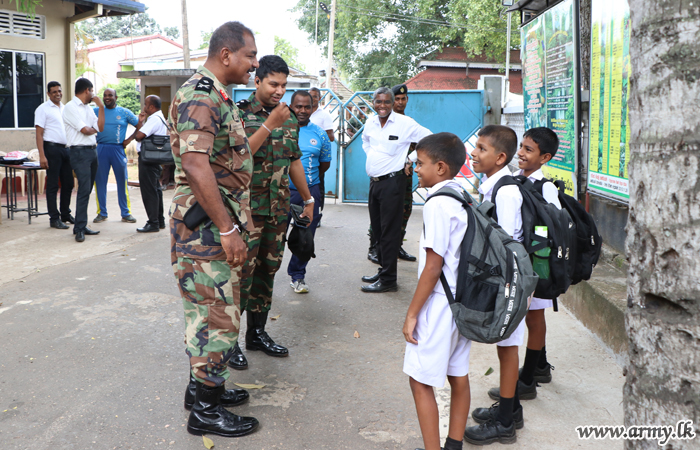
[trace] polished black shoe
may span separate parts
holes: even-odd
[[[61,221],[65,223],[71,224],[75,224],[75,220],[73,216],[71,215],[70,215],[66,218],[61,218]]]
[[[499,402],[495,402],[491,407],[487,408],[477,408],[473,411],[472,416],[475,422],[479,424],[484,423],[490,420],[496,420],[499,404]],[[513,419],[515,423],[515,428],[520,429],[524,428],[523,409],[521,405],[517,410],[513,412]]]
[[[519,378],[518,381],[517,390],[520,400],[531,400],[537,398],[537,382],[533,381],[531,385],[525,385]],[[494,400],[500,400],[500,387],[496,387],[489,390],[488,393],[489,397]]]
[[[247,360],[240,347],[237,341],[234,347],[232,357],[228,361],[228,366],[236,370],[244,370],[248,368],[248,364]]]
[[[417,259],[416,257],[408,253],[401,247],[399,251],[398,258],[402,260],[411,262],[415,262]]]
[[[149,223],[147,223],[144,227],[140,228],[137,228],[137,232],[143,233],[154,232],[159,232],[160,228]]]
[[[50,227],[58,229],[69,229],[69,226],[59,219],[55,219],[57,220],[51,220],[50,223]]]
[[[187,430],[190,434],[197,435],[214,434],[226,437],[239,437],[253,433],[259,426],[258,420],[252,417],[242,417],[234,414],[225,409],[221,402],[225,389],[224,385],[217,387],[209,387],[196,381],[195,399],[188,419]]]
[[[369,250],[367,258],[372,262],[376,264],[380,264],[379,258],[378,257],[376,248],[372,247]]]
[[[361,289],[364,292],[369,292],[380,293],[392,291],[397,291],[398,287],[397,283],[385,283],[379,280],[367,286],[362,286]]]
[[[545,368],[536,367],[534,374],[534,381],[540,383],[550,383],[552,379],[552,375],[551,370],[556,369],[550,364],[548,362]]]
[[[84,231],[85,235],[96,235],[100,233],[100,231],[96,231],[89,228],[90,227],[85,227]]]
[[[82,231],[74,232],[75,236],[75,240],[78,242],[84,242],[85,238],[85,232],[81,230]]]
[[[240,389],[232,389],[230,390],[225,390],[220,399],[221,406],[228,407],[237,406],[247,402],[249,399],[249,394],[246,390]],[[190,380],[185,393],[184,402],[184,406],[186,410],[191,410],[194,404],[196,396],[196,379],[190,374]]]
[[[366,283],[373,283],[379,280],[379,273],[378,271],[375,275],[369,276],[364,276],[362,277],[362,281]]]
[[[504,444],[511,444],[516,442],[517,438],[516,434],[515,421],[508,427],[503,426],[498,420],[489,420],[477,426],[467,427],[464,433],[464,440],[469,443],[475,445],[488,445],[492,443],[497,442]]]
[[[246,311],[248,328],[246,334],[246,349],[255,351],[260,350],[270,356],[281,357],[288,357],[288,349],[280,345],[275,343],[265,330],[268,315],[267,311],[263,313]]]
[[[166,224],[164,222],[160,222],[162,223],[159,223],[159,229],[164,229],[166,228]]]

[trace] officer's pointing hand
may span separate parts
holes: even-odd
[[[243,240],[238,231],[234,231],[233,234],[226,236],[221,236],[221,243],[226,255],[226,259],[228,264],[233,267],[241,266],[245,261],[247,254],[247,248]]]
[[[291,113],[289,108],[285,102],[280,102],[280,104],[273,109],[265,123],[268,128],[272,130],[281,126],[290,118]]]

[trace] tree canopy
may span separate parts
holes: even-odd
[[[389,86],[403,82],[417,73],[416,63],[421,57],[447,46],[462,46],[470,56],[483,54],[489,57],[505,59],[507,20],[500,2],[491,0],[338,0],[334,49],[334,60],[354,89],[359,90],[371,90],[379,86]],[[316,18],[316,0],[299,0],[293,11],[302,13],[297,22],[300,29],[308,34],[310,43],[314,41]],[[327,49],[328,36],[330,21],[327,14],[319,11],[318,24],[318,42]],[[519,48],[518,15],[513,14],[511,48]]]
[[[306,67],[298,61],[298,48],[294,47],[291,42],[278,36],[274,36],[274,54],[279,56],[290,66],[303,71],[306,72]]]
[[[88,35],[96,42],[101,42],[131,36],[144,36],[158,33],[163,34],[171,38],[176,39],[180,37],[180,30],[176,27],[167,27],[163,31],[158,23],[146,13],[136,14],[137,15],[104,17],[86,20],[77,25],[84,33]]]
[[[109,84],[101,89],[98,94],[102,99],[105,89],[114,89],[118,98],[117,103],[118,105],[130,110],[135,114],[138,115],[141,109],[140,98],[140,94],[136,87],[135,79],[120,79],[118,84]]]

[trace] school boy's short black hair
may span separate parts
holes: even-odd
[[[312,105],[313,104],[313,100],[309,91],[303,90],[298,90],[293,93],[290,101],[290,105],[294,103],[296,97],[300,95],[308,98]]]
[[[53,87],[57,87],[55,86],[61,87],[61,85],[59,82],[55,81],[50,81],[47,85],[47,92],[50,92]]]
[[[229,21],[218,27],[212,34],[209,43],[208,57],[213,58],[225,47],[229,49],[232,52],[236,52],[245,46],[245,35],[254,36],[252,31],[241,23],[237,21]]]
[[[446,132],[442,132],[427,136],[420,140],[416,147],[416,151],[422,151],[435,163],[442,161],[449,167],[451,177],[455,177],[459,173],[467,158],[465,146],[459,137],[452,133]]]
[[[289,74],[289,69],[287,63],[280,57],[276,55],[267,55],[259,59],[259,66],[256,71],[255,77],[261,80],[261,81],[271,73],[282,73],[288,76]]]
[[[495,148],[497,152],[505,154],[507,158],[505,164],[509,164],[516,152],[518,143],[517,136],[514,130],[506,126],[500,125],[487,125],[478,132],[478,137],[488,137]]]
[[[554,131],[546,127],[538,127],[527,130],[522,137],[528,137],[538,145],[541,155],[546,153],[551,155],[551,158],[555,156],[558,150],[559,145],[559,141],[558,137]]]
[[[93,85],[91,81],[86,78],[80,78],[76,80],[75,87],[75,94],[81,94],[85,91],[91,88],[93,88]]]

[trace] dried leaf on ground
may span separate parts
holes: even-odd
[[[493,373],[494,371],[495,370],[491,367],[489,367],[485,374],[485,376],[487,376]]]
[[[210,449],[214,447],[214,445],[213,441],[209,438],[205,436],[203,436],[203,442],[204,446],[208,449]]]
[[[271,320],[275,320],[280,319],[278,318],[282,315],[280,314],[277,315],[273,317],[271,317]]]
[[[360,335],[358,331],[356,330],[354,333],[354,338],[360,338]]]
[[[265,385],[250,384],[238,383],[233,383],[243,389],[261,389],[265,387]]]

